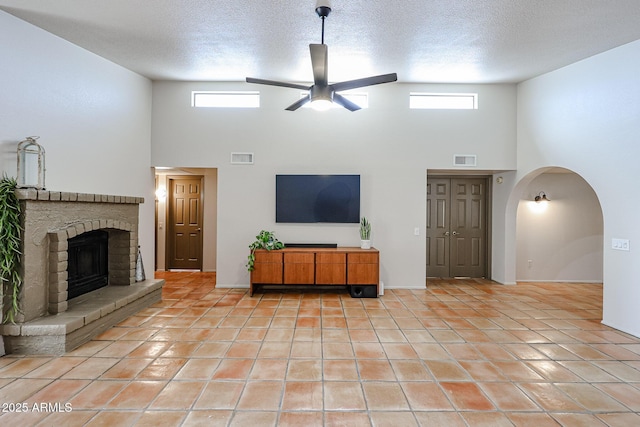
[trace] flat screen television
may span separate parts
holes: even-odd
[[[276,175],[276,222],[281,223],[360,223],[360,175]]]

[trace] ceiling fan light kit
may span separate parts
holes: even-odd
[[[315,11],[322,20],[322,27],[321,44],[309,44],[314,80],[313,84],[309,86],[285,82],[247,77],[245,82],[291,88],[308,91],[307,95],[289,106],[285,110],[294,111],[308,103],[314,110],[327,110],[335,103],[351,111],[358,111],[361,107],[345,98],[337,92],[368,86],[398,81],[396,73],[385,74],[331,84],[328,81],[328,48],[324,41],[324,21],[331,11],[329,0],[317,0]]]
[[[310,89],[310,94],[311,102],[310,106],[317,111],[325,111],[331,108],[333,101],[333,94],[327,86],[321,87],[315,87],[315,86]]]

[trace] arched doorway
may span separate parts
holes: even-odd
[[[562,282],[603,283],[603,248],[604,230],[602,209],[595,191],[581,176],[567,169],[561,168],[548,168],[532,172],[522,180],[527,182],[520,189],[520,198],[516,213],[516,245],[515,274],[516,282]],[[549,201],[543,200],[543,194]]]

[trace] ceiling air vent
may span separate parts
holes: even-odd
[[[454,154],[453,162],[454,166],[464,166],[468,167],[471,166],[475,167],[477,164],[477,156],[475,155],[464,155],[456,154],[455,156]]]
[[[231,157],[230,164],[245,165],[252,165],[254,162],[254,153],[242,152],[233,152],[231,153]]]

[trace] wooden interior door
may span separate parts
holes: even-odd
[[[451,180],[447,178],[434,178],[428,177],[427,182],[427,223],[426,227],[427,231],[426,241],[427,255],[427,276],[432,277],[450,277],[449,267],[450,259],[450,204],[451,196],[450,192]]]
[[[451,187],[452,206],[450,224],[451,231],[450,258],[450,277],[485,277],[486,261],[486,180],[477,178],[452,178]]]
[[[189,176],[191,177],[169,178],[169,202],[167,250],[168,258],[167,263],[169,269],[202,269],[202,256],[203,248],[202,235],[203,209],[202,176]]]
[[[487,261],[487,180],[483,178],[428,178],[427,186],[427,277],[486,277]]]

